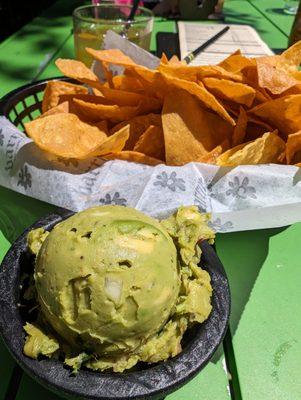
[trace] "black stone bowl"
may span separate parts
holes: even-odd
[[[29,230],[40,227],[50,230],[59,222],[74,214],[65,210],[58,210],[57,212],[42,218],[23,233],[14,243],[3,260],[0,271],[0,332],[5,343],[12,355],[24,370],[32,377],[44,386],[62,396],[84,399],[103,400],[113,399],[118,400],[147,399],[158,400],[175,390],[191,379],[206,365],[221,342],[225,334],[230,312],[230,296],[227,278],[222,265],[212,247],[206,242],[202,242],[202,267],[208,271],[211,277],[213,292],[212,304],[213,308],[209,318],[203,323],[187,331],[183,340],[183,351],[177,356],[164,362],[151,365],[144,365],[138,370],[121,373],[99,373],[83,369],[74,377],[61,361],[49,359],[34,360],[23,355],[23,349],[25,334],[22,328],[26,317],[18,303],[22,302],[21,291],[20,287],[24,274],[33,271],[33,260],[28,253],[26,243],[26,237]]]

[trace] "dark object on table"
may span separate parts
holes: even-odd
[[[217,4],[217,0],[179,0],[179,10],[181,19],[192,20],[203,20],[207,19],[209,15],[214,13],[216,4]]]
[[[178,0],[161,0],[163,1],[158,3],[152,10],[153,11],[155,15],[159,16],[168,17],[172,17],[177,16],[179,12],[178,5]]]
[[[301,0],[299,2],[299,4],[298,9],[292,26],[290,34],[288,43],[288,47],[292,46],[294,44],[298,41],[301,40]]]
[[[148,8],[152,10],[156,5],[158,5],[159,2],[160,4],[160,0],[143,0],[143,3],[144,7]]]
[[[161,57],[164,52],[169,60],[173,55],[177,55],[180,59],[181,58],[179,41],[179,37],[177,33],[163,32],[158,32],[156,36],[157,57]],[[198,55],[205,49],[230,29],[228,25],[219,32],[186,56],[184,60],[188,64]]]
[[[169,60],[173,55],[177,55],[179,59],[180,58],[180,54],[179,37],[177,33],[165,32],[158,32],[156,36],[156,39],[157,57],[161,58],[162,54],[164,53],[167,57]]]
[[[12,246],[2,262],[0,272],[0,331],[5,344],[17,361],[26,372],[43,385],[61,395],[97,400],[118,399],[128,400],[132,399],[159,399],[178,388],[196,375],[208,362],[224,337],[229,317],[230,307],[230,296],[228,283],[224,269],[213,249],[207,242],[202,242],[202,267],[210,273],[213,290],[212,304],[213,308],[208,319],[203,323],[188,330],[183,339],[183,351],[177,356],[164,362],[152,365],[142,365],[140,370],[122,373],[98,373],[85,370],[80,370],[76,376],[71,376],[69,370],[63,366],[62,361],[43,359],[39,361],[28,358],[23,353],[25,333],[22,327],[28,317],[28,310],[30,305],[18,307],[18,303],[23,303],[20,286],[25,284],[22,277],[31,275],[33,270],[33,257],[28,253],[26,239],[29,230],[40,227],[50,230],[59,222],[73,214],[72,212],[60,209],[57,213],[51,214],[41,219],[23,233]]]
[[[196,56],[198,55],[209,46],[213,43],[220,37],[226,33],[230,28],[231,27],[227,26],[221,30],[216,34],[207,40],[207,41],[191,52],[185,57],[184,56],[184,61],[188,64],[195,59]]]
[[[225,16],[223,13],[224,0],[218,0],[216,6],[215,4],[214,13],[210,14],[208,17],[209,20],[217,20],[224,21],[225,17]]]
[[[213,14],[215,11],[215,7],[219,0],[164,0],[152,9],[155,15],[159,15],[167,17],[173,16],[177,16],[182,19],[191,20],[203,20],[207,19],[209,15]]]

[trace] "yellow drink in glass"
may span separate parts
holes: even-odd
[[[108,30],[112,30],[118,33],[125,31],[125,26],[131,7],[123,5],[107,4],[83,6],[76,9],[73,13],[74,37],[75,55],[76,59],[80,60],[90,67],[92,63],[92,57],[86,53],[85,48],[88,47],[95,49],[101,49],[105,35]],[[149,50],[153,21],[153,15],[151,11],[143,7],[139,7],[134,21],[130,22],[126,30],[127,39],[133,42],[146,50]]]

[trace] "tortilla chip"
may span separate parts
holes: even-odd
[[[61,72],[66,76],[70,78],[75,79],[79,81],[87,84],[93,87],[100,85],[100,83],[96,75],[87,67],[81,62],[76,60],[66,59],[62,59],[60,58],[55,61],[56,65]]]
[[[233,82],[229,80],[212,78],[204,78],[203,81],[206,87],[214,96],[227,100],[251,107],[256,95],[256,91],[251,87],[247,85],[236,82]]]
[[[183,89],[189,93],[195,96],[201,103],[205,107],[217,113],[222,118],[229,123],[234,126],[235,122],[231,117],[223,106],[216,99],[209,91],[203,88],[196,83],[187,81],[180,79],[175,78],[171,78],[166,75],[165,74],[164,78],[167,84],[174,88]]]
[[[237,103],[236,103],[229,101],[224,100],[220,100],[220,101],[223,106],[232,117],[236,117],[234,119],[238,118],[240,112],[240,108],[241,106]]]
[[[192,112],[195,117],[199,115],[199,111],[200,107],[196,100],[190,95],[182,91],[181,96],[173,94],[168,95],[165,99],[163,107],[162,118],[165,146],[166,161],[168,165],[181,165],[199,159],[208,153],[202,143],[200,139],[201,130],[199,126],[199,120],[192,118],[190,112]]]
[[[66,101],[62,103],[61,103],[58,105],[52,108],[51,108],[47,111],[40,115],[38,118],[42,118],[51,115],[63,113],[69,113],[69,103],[70,102]]]
[[[260,89],[256,89],[256,94],[254,102],[254,106],[255,106],[270,100],[273,98],[269,95],[268,94],[265,89],[261,88]]]
[[[129,57],[124,54],[121,50],[117,49],[100,50],[96,50],[91,48],[86,48],[87,53],[91,55],[94,59],[99,61],[102,62],[111,63],[115,65],[120,65],[125,67],[132,66],[137,66],[137,64]]]
[[[301,60],[301,41],[299,41],[285,51],[280,55],[260,57],[256,59],[258,74],[258,82],[260,86],[265,88],[273,94],[278,95],[291,89],[300,83],[301,74],[298,70]]]
[[[163,131],[162,127],[158,126],[151,125],[140,137],[134,147],[134,151],[138,152],[143,153],[148,156],[161,160],[165,161],[165,149],[164,142]]]
[[[217,158],[217,165],[224,166],[228,166],[249,165],[256,164],[277,163],[280,157],[285,150],[285,142],[274,132],[266,132],[262,137],[257,139],[254,141],[239,145],[227,151]]]
[[[146,95],[154,98],[163,99],[165,95],[165,91],[161,89],[164,87],[164,80],[162,76],[158,71],[154,70],[149,70],[145,68],[136,67],[131,70],[130,73],[127,69],[125,72],[127,75],[132,77],[139,81],[143,88],[145,96]]]
[[[98,122],[94,124],[93,125],[97,127],[97,128],[103,132],[108,136],[109,136],[109,133],[108,122],[105,120]]]
[[[159,112],[162,108],[162,101],[155,98],[136,93],[102,87],[103,88],[98,88],[98,92],[99,92],[107,99],[113,103],[111,104],[116,104],[122,106],[136,106],[140,105],[140,113]]]
[[[256,59],[257,64],[258,84],[261,87],[267,89],[271,93],[275,95],[280,94],[288,90],[299,83],[296,79],[288,74],[287,71],[277,68],[273,65],[267,63],[268,57],[264,57]]]
[[[232,139],[232,147],[234,147],[244,142],[244,139],[246,135],[246,132],[248,120],[247,115],[243,107],[240,107],[240,111],[238,119],[235,127],[234,128]]]
[[[143,99],[139,104],[139,110],[137,114],[140,115],[152,113],[160,113],[162,110],[163,102],[156,99],[146,97],[144,101]]]
[[[249,121],[248,121],[246,133],[244,140],[244,142],[254,141],[260,137],[269,130],[268,130],[262,126],[260,126],[256,124]]]
[[[98,88],[92,88],[92,91],[93,95],[88,94],[90,95],[88,96],[92,96],[94,95],[100,97],[105,98],[105,97],[102,93]],[[109,86],[104,84],[103,86],[104,86],[109,89],[112,89]]]
[[[125,71],[125,72],[127,76],[131,76],[139,78],[141,78],[145,81],[154,84],[156,84],[159,79],[159,82],[163,82],[162,76],[159,71],[155,70],[148,69],[144,67],[139,66],[135,66],[137,67]]]
[[[71,94],[88,94],[88,89],[82,86],[62,81],[53,80],[48,82],[47,83],[44,93],[42,105],[42,112],[44,113],[50,109],[58,105],[59,103],[59,99],[60,95]]]
[[[218,157],[228,148],[229,148],[229,142],[225,141],[224,146],[223,145],[219,145],[209,152],[209,153],[197,160],[195,161],[203,163],[212,164],[216,165]]]
[[[166,96],[163,107],[162,118],[165,145],[166,161],[168,165],[181,165],[191,161],[199,160],[225,139],[229,134],[233,128],[216,115],[203,109],[195,97],[184,91],[179,90],[173,92]]]
[[[112,81],[112,86],[107,83],[109,82],[105,82],[104,81],[103,86],[110,88],[117,89],[121,89],[122,91],[121,86],[122,78],[124,78],[124,75],[115,75],[117,76],[113,76]]]
[[[155,165],[162,164],[162,161],[148,156],[142,153],[141,153],[134,151],[124,151],[117,153],[109,154],[105,156],[105,159],[111,160],[114,159],[118,159],[133,162],[149,165]]]
[[[290,75],[292,75],[300,84],[301,80],[301,72],[299,69],[295,71],[291,71],[290,69]]]
[[[234,54],[228,57],[220,63],[218,65],[223,68],[230,73],[236,74],[236,75],[240,76],[242,82],[247,84],[255,89],[258,87],[257,76],[257,69],[255,59],[245,57],[240,54]]]
[[[255,140],[260,137],[265,133],[267,132],[271,132],[275,130],[275,127],[274,127],[267,123],[254,116],[248,114],[248,122],[244,142],[252,141]]]
[[[240,82],[242,79],[239,75],[229,72],[219,66],[211,65],[213,66],[188,66],[180,62],[176,63],[169,61],[168,65],[162,64],[158,67],[158,71],[166,75],[180,79],[196,82],[201,79],[208,77],[213,77],[221,79],[227,79]]]
[[[116,123],[122,121],[130,119],[139,113],[139,106],[123,106],[103,104],[94,102],[88,102],[75,98],[74,100],[74,104],[77,110],[84,116],[92,122],[97,122],[105,119]]]
[[[293,164],[300,163],[301,161],[301,130],[293,134],[288,135],[286,146],[286,150],[285,151],[287,164]]]
[[[106,88],[102,88],[103,93],[105,93],[106,97],[102,96],[84,95],[77,95],[73,96],[72,101],[76,109],[81,116],[91,121],[97,121],[107,119],[116,123],[121,121],[125,121],[136,115],[147,114],[153,112],[160,112],[162,108],[162,102],[157,99],[152,98],[135,93],[118,91],[114,89]],[[66,100],[66,95],[61,98]]]
[[[139,93],[132,92],[121,90],[111,89],[107,87],[104,87],[100,90],[94,89],[95,94],[103,96],[106,99],[112,103],[110,104],[116,104],[122,106],[135,106],[139,105],[139,113],[141,114],[153,112],[160,112],[162,108],[162,100]]]
[[[145,115],[137,116],[127,121],[123,121],[110,130],[110,134],[114,133],[129,123],[130,129],[130,133],[129,138],[125,146],[124,150],[133,150],[137,141],[144,132],[152,125],[159,126],[157,127],[162,127],[161,115],[152,113]]]
[[[112,81],[113,85],[113,88],[130,92],[139,93],[144,91],[144,89],[141,83],[137,78],[126,75],[118,75],[113,77]]]
[[[183,59],[183,61],[179,59],[177,55],[174,55],[169,59],[168,64],[171,65],[186,65],[186,63]]]
[[[256,64],[254,60],[255,59],[248,58],[242,55],[241,54],[239,50],[238,50],[219,63],[218,66],[222,68],[228,72],[230,72],[234,74],[240,74],[247,68],[256,68]]]
[[[142,99],[144,99],[145,96],[140,95],[136,93],[128,92],[120,90],[112,89],[104,86],[102,87],[97,89],[97,94],[101,95],[108,100],[113,104],[122,105],[131,105],[131,106],[135,105],[137,106]]]
[[[107,83],[110,88],[114,88],[113,81],[113,73],[109,68],[109,64],[105,62],[103,62],[102,65],[103,70],[105,79]]]
[[[163,52],[161,57],[160,59],[160,63],[163,64],[168,64],[169,62],[167,57],[165,53]]]
[[[60,157],[81,159],[86,158],[99,146],[107,139],[107,135],[96,127],[83,122],[74,114],[61,113],[34,120],[25,124],[26,133],[33,139],[37,146],[46,151]]]
[[[262,104],[257,106],[249,111],[249,114],[258,117],[264,121],[279,129],[279,130],[285,137],[290,134],[299,131],[301,128],[301,95],[288,95],[290,96],[281,97]]]
[[[284,65],[285,65],[286,69],[288,69],[290,73],[295,73],[293,72],[298,71],[298,67],[300,66],[301,62],[301,42],[300,40],[291,46],[282,53],[277,60],[277,66]]]
[[[251,123],[255,124],[265,129],[265,132],[262,133],[270,132],[275,130],[273,126],[272,125],[267,123],[268,122],[263,121],[259,118],[255,117],[257,116],[251,115],[248,111],[248,124]]]
[[[281,96],[285,96],[297,94],[301,94],[301,84],[298,80],[298,83],[293,86],[289,87],[288,89],[281,93]]]
[[[104,97],[101,93],[95,89],[94,88],[95,93],[99,93],[99,95],[93,94],[89,94],[69,95],[61,95],[59,99],[60,103],[66,101],[70,103],[68,104],[72,104],[75,100],[80,100],[86,102],[97,104],[112,105],[114,105],[114,103],[108,99]]]
[[[117,153],[122,151],[129,136],[129,125],[126,125],[126,126],[122,128],[118,131],[109,137],[95,149],[90,153],[90,156],[102,156],[107,154],[116,152]]]

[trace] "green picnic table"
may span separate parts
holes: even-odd
[[[229,277],[232,295],[232,311],[229,330],[224,341],[211,361],[193,380],[171,395],[167,396],[166,400],[301,400],[301,317],[300,309],[301,253],[299,248],[301,241],[301,223],[281,228],[222,234],[217,234],[216,249]],[[0,97],[18,86],[40,79],[59,75],[53,61],[58,57],[73,58],[73,40],[71,30],[71,12],[81,1],[61,0],[0,45]],[[276,51],[286,48],[293,17],[282,14],[284,0],[225,0],[226,23],[248,24],[254,27],[271,48]],[[52,211],[55,207],[0,187],[0,261],[4,256],[10,245],[25,228],[40,217]],[[0,339],[0,400],[26,400],[30,399],[59,400],[58,396],[48,391],[30,378],[17,366]],[[160,31],[175,32],[176,22],[157,18],[155,23],[152,40],[152,50],[155,50],[155,34]]]

